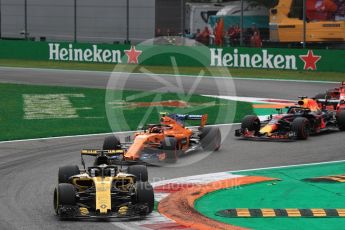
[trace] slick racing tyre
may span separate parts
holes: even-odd
[[[341,110],[337,115],[337,121],[339,130],[344,131],[345,131],[345,110]]]
[[[205,127],[201,129],[200,140],[202,148],[206,151],[217,151],[220,149],[221,145],[221,133],[219,128],[217,127]]]
[[[177,160],[179,152],[177,149],[177,142],[176,138],[172,137],[165,137],[161,144],[162,144],[162,149],[163,151],[166,155],[166,162],[169,163],[175,163]]]
[[[298,139],[302,140],[306,140],[309,136],[310,132],[310,125],[308,119],[307,119],[303,117],[299,117],[295,119],[294,119],[291,125],[291,129],[295,134],[297,138]]]
[[[146,215],[152,212],[154,208],[154,191],[152,185],[148,182],[137,182],[135,185],[135,194],[134,203],[137,204],[142,205],[146,205],[148,208]]]
[[[142,165],[132,165],[127,168],[127,173],[130,174],[134,175],[136,177],[136,181],[147,182],[148,180],[148,171],[146,166]]]
[[[75,175],[81,174],[78,166],[76,165],[72,165],[74,166],[67,166],[61,167],[59,168],[58,177],[58,183],[69,183],[69,178]]]
[[[107,136],[104,140],[103,144],[103,148],[101,149],[106,150],[121,150],[121,144],[119,138],[117,136],[111,135],[112,136]]]
[[[73,185],[65,183],[62,183],[58,185],[54,192],[54,209],[57,215],[59,214],[58,211],[59,207],[62,206],[76,206],[76,191]]]
[[[241,123],[241,129],[243,130],[254,131],[256,133],[258,133],[261,127],[261,124],[259,118],[255,115],[248,115],[244,117]]]

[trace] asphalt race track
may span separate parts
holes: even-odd
[[[54,139],[0,143],[0,229],[8,230],[31,229],[115,229],[115,226],[107,222],[60,222],[55,218],[53,208],[53,191],[56,184],[58,167],[69,164],[79,164],[80,158],[79,151],[83,148],[97,148],[101,146],[104,139],[103,135],[85,137],[59,138]],[[344,160],[344,133],[332,133],[312,137],[306,141],[302,141],[290,143],[264,142],[253,142],[236,140],[231,131],[230,135],[224,137],[223,146],[219,152],[208,154],[198,153],[182,158],[180,162],[193,162],[200,158],[204,158],[190,165],[183,163],[178,167],[150,167],[149,172],[151,180],[160,180],[192,175],[235,170],[307,163],[340,160]],[[31,70],[0,68],[0,82],[8,82],[49,85],[60,85],[105,88],[110,74],[95,72],[80,72]],[[286,99],[294,99],[299,95],[312,96],[319,92],[335,86],[337,84],[306,83],[286,81],[269,81],[235,80],[236,96],[268,97]],[[160,87],[154,79],[143,75],[133,75],[125,84],[127,89],[137,89],[150,90]],[[217,79],[206,78],[201,80],[196,89],[195,93],[214,94],[223,94],[211,86],[219,81],[226,81],[226,79],[215,78]],[[181,79],[185,90],[190,89],[196,79],[191,78]],[[221,127],[223,134],[236,127],[228,126]],[[165,77],[167,81],[176,81],[175,77]]]
[[[314,96],[316,92],[321,92],[326,89],[337,86],[337,84],[327,83],[329,84],[321,83],[286,81],[274,81],[252,80],[240,79],[232,80],[225,78],[213,78],[179,77],[170,76],[157,78],[157,77],[144,74],[131,74],[129,81],[128,74],[90,71],[74,71],[34,69],[27,69],[23,68],[19,69],[0,67],[0,82],[32,84],[37,85],[70,86],[96,88],[106,88],[111,77],[111,82],[116,84],[108,84],[113,88],[118,88],[124,85],[126,89],[141,90],[155,90],[163,89],[165,91],[172,85],[170,90],[174,92],[177,90],[182,91],[189,91],[195,81],[200,81],[197,86],[194,92],[199,94],[220,95],[232,95],[248,97],[279,98],[280,99],[295,99],[299,96]],[[172,86],[182,86],[177,88]]]

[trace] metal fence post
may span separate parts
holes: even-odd
[[[306,46],[306,0],[303,0],[303,47],[305,50]]]
[[[74,42],[77,42],[77,0],[74,0]]]
[[[129,0],[127,0],[126,3],[126,43],[129,43]]]
[[[0,39],[2,39],[2,0],[0,0]]]
[[[181,31],[182,33],[180,34],[184,35],[185,31],[185,0],[181,0]]]
[[[240,33],[240,46],[243,46],[244,43],[243,42],[244,32],[243,34],[244,24],[244,11],[243,13],[244,7],[244,2],[245,1],[241,0],[241,11],[240,22],[241,26],[240,24],[241,28]]]
[[[24,32],[25,40],[29,39],[28,38],[28,34],[27,21],[27,0],[24,0]]]

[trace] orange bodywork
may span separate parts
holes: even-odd
[[[193,134],[193,131],[185,127],[177,121],[168,116],[162,116],[160,122],[160,126],[154,126],[143,132],[135,133],[134,143],[131,145],[125,153],[124,156],[126,160],[137,160],[140,158],[142,150],[147,147],[150,148],[158,148],[161,144],[163,140],[164,142],[165,137],[175,137],[177,141],[176,149],[185,150],[189,149],[189,144],[190,138]],[[204,115],[201,120],[201,127],[206,123],[207,115]]]

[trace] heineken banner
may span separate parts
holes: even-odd
[[[200,66],[244,68],[274,69],[304,71],[302,70],[316,71],[345,72],[345,65],[344,60],[345,54],[345,50],[322,50],[267,48],[260,49],[256,48],[226,48],[191,46],[135,46],[121,45],[99,44],[73,43],[41,42],[23,41],[0,41],[0,59],[17,59],[26,60],[75,62],[98,63],[121,64],[136,64],[149,65],[170,66],[173,64],[180,66]]]

